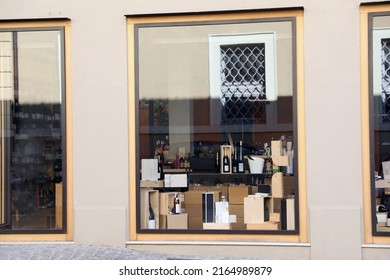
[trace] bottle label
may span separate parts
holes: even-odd
[[[156,225],[155,220],[149,220],[149,223],[148,228],[151,229],[155,229],[156,228],[155,225],[155,223]]]
[[[181,212],[181,208],[180,204],[176,204],[175,207],[175,212],[176,214],[180,214]]]
[[[244,170],[244,165],[241,161],[238,165],[238,170],[239,172],[243,172]]]

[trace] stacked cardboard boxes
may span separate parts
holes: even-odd
[[[184,193],[185,203],[186,210],[188,215],[188,229],[195,230],[203,230],[202,209],[202,193],[207,191],[211,191],[214,193],[214,197],[215,201],[220,201],[221,197],[221,191],[214,191],[214,189],[209,189],[205,190],[204,187],[191,187],[188,191]]]
[[[230,215],[235,215],[236,217],[236,223],[232,223],[232,229],[235,230],[242,230],[246,229],[244,222],[244,198],[251,194],[252,194],[252,187],[245,185],[239,185],[237,186],[229,186],[228,190],[229,212]]]
[[[183,193],[177,192],[166,192],[164,193],[160,193],[160,207],[159,214],[160,212],[159,221],[159,225],[160,229],[188,229],[188,214],[186,213],[176,214],[172,214],[171,211],[174,206],[174,199],[177,193],[179,198],[183,197]]]

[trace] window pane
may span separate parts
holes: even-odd
[[[372,164],[373,172],[379,180],[372,186],[375,194],[375,202],[373,206],[373,213],[374,231],[381,232],[389,231],[387,226],[388,216],[390,209],[390,197],[385,186],[388,179],[390,179],[389,175],[388,164],[390,161],[390,136],[389,132],[390,116],[390,85],[389,87],[390,61],[389,53],[390,47],[390,16],[373,17],[372,44],[373,79],[372,100],[373,137],[372,152],[375,160]]]
[[[294,215],[296,201],[293,193],[297,187],[294,174],[293,146],[295,138],[293,112],[293,34],[291,21],[280,22],[226,23],[194,25],[140,26],[137,30],[139,121],[139,158],[141,170],[139,203],[140,229],[156,228],[169,230],[184,229],[191,231],[204,230],[297,230]],[[274,150],[274,162],[270,156],[272,141]],[[180,207],[180,211],[175,208],[175,200]],[[155,220],[153,225],[149,225],[149,219]]]
[[[62,229],[62,223],[62,125],[62,48],[61,31],[28,31],[0,32],[0,36],[7,42],[2,45],[0,57],[8,68],[7,72],[2,71],[2,125],[6,129],[2,139],[3,146],[8,152],[3,155],[4,168],[5,180],[9,186],[5,188],[10,194],[9,210],[10,214],[10,228],[14,230],[29,230]]]

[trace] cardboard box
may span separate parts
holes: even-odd
[[[162,180],[146,180],[148,181],[141,180],[140,183],[140,187],[143,188],[163,188],[164,186],[164,181]]]
[[[165,174],[165,187],[168,188],[184,188],[188,187],[187,180],[187,174]]]
[[[270,207],[270,212],[277,213],[281,213],[281,202],[282,198],[272,198],[271,203],[272,205]]]
[[[387,226],[387,222],[388,212],[378,212],[376,213],[377,221],[378,226]]]
[[[63,194],[62,190],[63,186],[62,183],[56,183],[55,186],[55,227],[58,229],[62,229],[62,225],[63,217],[62,212],[63,214],[63,198],[62,194]]]
[[[280,222],[280,213],[270,213],[269,220],[269,221],[274,222]]]
[[[160,214],[164,215],[168,215],[173,207],[173,206],[175,195],[178,192],[167,192],[165,193],[160,193]]]
[[[273,163],[277,166],[288,166],[290,162],[290,157],[285,155],[282,155],[282,142],[281,140],[277,140],[275,141],[271,141],[271,149],[272,159]]]
[[[191,216],[197,216],[201,217],[202,215],[201,213],[202,209],[202,205],[200,204],[190,204],[186,203],[186,212]]]
[[[223,230],[227,230],[231,229],[231,224],[229,223],[203,223],[203,229],[208,230],[216,229]]]
[[[295,193],[295,177],[293,176],[283,176],[283,177],[284,195],[286,196],[291,195]]]
[[[238,218],[237,216],[236,223],[231,223],[231,229],[234,230],[246,230],[246,226],[244,222],[244,218]]]
[[[250,224],[246,224],[246,228],[249,230],[276,230],[280,229],[280,223],[268,221],[267,222],[261,223]]]
[[[294,230],[295,228],[295,200],[292,198],[283,198],[281,201],[281,229],[284,230]]]
[[[252,187],[248,186],[229,186],[228,192],[229,194],[229,204],[244,204],[244,197],[248,197],[247,196],[252,194]]]
[[[280,198],[284,197],[284,190],[283,177],[283,173],[279,172],[273,174],[272,179],[271,188],[272,192],[272,196],[276,198]]]
[[[156,229],[160,228],[159,227],[159,197],[159,193],[157,190],[141,189],[140,197],[141,215],[141,228],[144,229],[148,229],[149,223],[148,224],[149,214],[149,201],[155,216],[156,225]]]
[[[229,223],[229,205],[227,201],[222,201],[224,202],[215,202],[215,222],[217,223],[226,224],[224,223]]]
[[[202,205],[200,204],[190,204],[186,203],[186,211],[188,215],[188,228],[191,229],[199,230],[203,229],[202,212]]]
[[[221,193],[221,197],[224,196],[228,201],[228,187],[229,186],[220,184],[215,186],[214,185],[210,186],[206,186],[190,185],[189,188],[190,191],[202,191],[206,192],[213,191],[220,191]]]
[[[142,174],[141,172],[141,177],[143,181],[153,181],[158,179],[159,178],[158,167],[158,160],[156,159],[141,159],[141,168]]]
[[[250,223],[251,224],[264,223],[264,197],[251,195],[252,196],[245,197],[244,200],[244,223],[248,224]]]
[[[167,229],[188,229],[188,215],[187,213],[183,213],[181,214],[168,214],[167,217]]]
[[[201,230],[203,229],[203,225],[202,216],[190,216],[189,214],[188,219],[188,228],[192,230]]]
[[[159,217],[159,229],[167,229],[167,215],[163,214],[165,215],[160,214]]]
[[[243,204],[235,205],[229,204],[229,213],[233,215],[236,215],[238,219],[241,218],[243,219],[244,217],[244,206]]]
[[[202,195],[203,191],[196,191],[190,190],[184,193],[185,200],[185,203],[186,205],[191,204],[202,204]],[[221,197],[221,192],[219,191],[214,191],[214,197],[215,201],[220,201]]]
[[[237,216],[235,215],[229,215],[228,222],[229,223],[236,223],[237,221]]]

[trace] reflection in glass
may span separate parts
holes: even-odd
[[[60,31],[19,31],[17,32],[0,32],[0,57],[3,70],[0,74],[1,78],[1,98],[2,112],[1,116],[2,128],[2,177],[4,192],[9,198],[8,216],[9,229],[18,230],[31,230],[62,229],[62,211],[60,203],[62,199],[62,76],[62,43]]]
[[[287,21],[264,22],[146,27],[137,29],[138,35],[137,50],[139,114],[139,157],[142,177],[146,172],[146,159],[156,159],[156,172],[163,172],[164,184],[155,183],[156,188],[142,188],[147,183],[141,182],[139,215],[142,229],[148,229],[147,223],[150,200],[155,217],[159,216],[159,229],[184,229],[195,230],[218,229],[259,230],[268,228],[246,226],[244,222],[244,195],[240,193],[239,198],[234,198],[234,187],[241,187],[248,190],[247,196],[267,189],[275,172],[281,172],[285,185],[285,193],[264,199],[264,217],[270,226],[272,218],[277,220],[282,210],[294,211],[294,193],[295,189],[293,151],[294,139],[293,94],[293,42],[292,21]],[[208,221],[226,221],[226,216],[221,220],[205,212],[205,207],[219,207],[223,205],[215,202],[225,202],[229,204],[230,214],[235,215],[236,221],[225,227],[216,228],[205,224],[205,216]],[[273,166],[270,156],[271,140],[280,140],[280,149],[292,159],[283,166]],[[221,44],[216,52],[216,57],[210,54],[209,37],[220,36],[235,40],[234,44]],[[286,225],[286,220],[272,223],[272,230],[295,230],[295,221],[293,217]],[[264,158],[263,175],[251,174],[249,160],[259,162]],[[174,215],[174,197],[182,198],[181,215]],[[271,44],[251,42],[257,38],[266,38]],[[267,99],[267,89],[270,96],[273,89],[277,90],[276,98]],[[178,175],[188,176],[182,185]],[[209,85],[215,81],[219,90]],[[203,191],[214,193],[202,196]],[[268,54],[275,53],[277,60]],[[256,34],[255,39],[246,34]],[[162,177],[156,174],[156,181]]]

